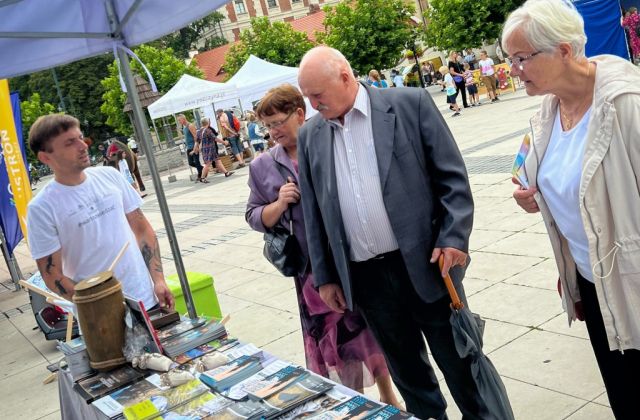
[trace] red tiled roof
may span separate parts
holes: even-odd
[[[222,70],[225,60],[225,56],[231,45],[236,44],[233,42],[198,54],[193,57],[197,65],[203,72],[206,80],[217,82],[224,82],[226,75]],[[315,31],[324,32],[325,29],[323,23],[325,14],[322,10],[290,22],[291,26],[295,31],[304,32],[310,41],[315,41]]]
[[[290,23],[292,27],[295,31],[304,32],[306,33],[309,40],[313,42],[315,39],[315,31],[324,32],[325,28],[323,24],[325,14],[322,10],[317,12],[295,20]]]
[[[229,43],[221,46],[198,54],[193,57],[196,62],[196,64],[203,72],[206,80],[217,82],[224,82],[226,74],[221,70],[225,62],[225,55],[233,43]]]

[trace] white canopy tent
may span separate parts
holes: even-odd
[[[201,79],[188,75],[183,75],[175,85],[165,94],[159,100],[147,107],[151,118],[155,119],[192,109],[215,103],[224,98],[234,98],[237,102],[237,89],[233,84],[227,83],[217,83]]]
[[[184,74],[179,81],[160,99],[148,107],[149,113],[152,119],[159,118],[188,110],[202,108],[203,114],[207,115],[214,109],[228,109],[236,107],[240,104],[243,110],[251,110],[255,101],[260,100],[269,89],[285,83],[298,87],[298,68],[279,65],[268,62],[251,54],[246,62],[230,80],[225,83],[218,83],[204,80]],[[317,112],[311,108],[307,101],[307,117],[310,117]],[[207,108],[212,105],[211,111]],[[216,123],[213,117],[212,123]]]
[[[253,103],[262,98],[268,90],[284,83],[288,83],[297,87],[298,68],[285,66],[274,64],[250,54],[250,56],[238,72],[226,83],[237,87],[237,97],[218,101],[217,104],[223,107],[233,106],[239,97],[242,106],[245,110],[253,108]]]

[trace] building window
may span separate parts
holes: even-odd
[[[237,14],[242,14],[247,13],[246,10],[245,5],[243,0],[234,0],[235,10]]]
[[[268,6],[269,8],[273,8],[277,7],[277,1],[275,0],[267,0]]]

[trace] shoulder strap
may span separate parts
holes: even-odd
[[[271,151],[267,152],[273,161],[276,168],[281,175],[285,183],[289,182],[288,181],[287,176],[288,176],[285,172],[285,168],[288,172],[288,168],[286,168],[280,163],[276,161]],[[288,207],[288,212],[290,228],[290,233],[293,234],[293,228],[292,224],[293,222],[292,209],[290,204]]]

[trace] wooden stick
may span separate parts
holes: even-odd
[[[70,342],[72,338],[73,330],[73,325],[74,317],[72,312],[68,312],[67,315],[67,324],[65,342]]]
[[[18,281],[20,285],[28,289],[45,297],[45,298],[49,298],[57,300],[63,300],[63,298],[50,292],[48,292],[39,288],[34,286],[26,281],[22,279]]]
[[[126,242],[115,258],[114,260],[109,267],[107,271],[113,271],[113,270],[119,261],[122,257],[124,253],[128,247],[129,246],[129,242]]]
[[[57,379],[58,373],[59,372],[54,372],[49,375],[43,380],[43,384],[48,384],[52,382]]]

